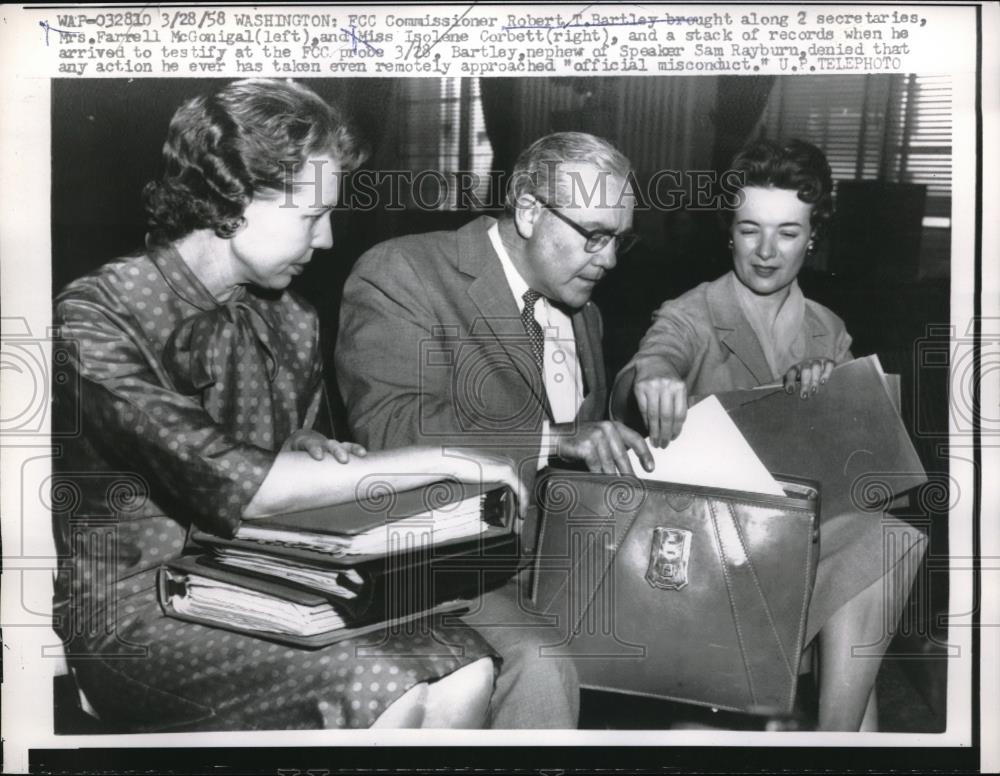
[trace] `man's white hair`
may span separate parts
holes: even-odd
[[[505,211],[511,215],[517,207],[518,200],[526,194],[540,197],[546,202],[553,205],[570,205],[574,194],[569,177],[560,173],[560,167],[569,164],[589,164],[610,176],[624,180],[629,176],[632,168],[629,160],[606,140],[584,132],[560,132],[547,135],[537,140],[519,155],[507,187]]]

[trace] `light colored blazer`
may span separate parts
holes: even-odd
[[[406,236],[376,245],[359,259],[345,285],[335,357],[337,378],[354,438],[374,451],[415,444],[459,444],[493,448],[520,461],[532,460],[525,473],[536,465],[547,403],[517,306],[487,232],[495,221],[485,215],[456,231]],[[584,385],[584,397],[578,420],[602,419],[607,405],[607,387],[601,350],[602,327],[599,309],[591,302],[571,315]]]
[[[689,395],[701,395],[756,387],[774,382],[782,377],[772,374],[756,335],[741,309],[728,274],[714,281],[702,284],[676,299],[665,302],[654,315],[652,326],[643,337],[636,355],[619,374],[619,379],[631,381],[631,369],[644,358],[664,357],[685,380]],[[806,299],[804,321],[807,343],[805,358],[826,357],[839,364],[852,359],[850,351],[851,338],[840,318],[824,306]]]

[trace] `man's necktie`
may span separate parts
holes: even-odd
[[[529,339],[535,363],[538,370],[539,377],[544,380],[543,366],[544,362],[544,332],[535,318],[534,313],[535,302],[542,296],[536,291],[529,289],[522,296],[524,306],[520,316]]]

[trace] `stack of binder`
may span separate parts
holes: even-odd
[[[243,522],[231,539],[193,530],[189,544],[194,552],[161,567],[158,589],[166,615],[299,646],[318,647],[445,611],[455,612],[465,608],[468,600],[506,581],[517,569],[519,545],[513,526],[516,509],[514,493],[504,485],[437,484],[377,498]]]

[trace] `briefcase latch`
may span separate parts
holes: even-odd
[[[689,560],[693,533],[689,530],[663,526],[658,526],[653,529],[649,558],[645,579],[652,587],[667,590],[680,590],[688,584]]]

